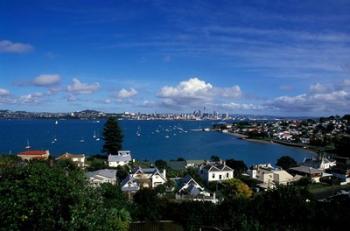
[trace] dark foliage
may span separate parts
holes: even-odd
[[[167,166],[167,162],[163,160],[157,160],[155,161],[155,165],[159,170],[164,169],[165,169],[169,166]]]
[[[292,157],[288,156],[284,156],[280,157],[277,161],[276,165],[286,170],[287,169],[294,167],[298,166],[297,165],[297,163]]]
[[[245,161],[231,159],[227,159],[229,160],[226,160],[226,165],[233,169],[234,169],[234,173],[235,177],[239,176],[243,173],[247,171],[247,167],[245,163],[243,162]]]
[[[122,132],[119,126],[118,122],[115,117],[109,117],[104,126],[103,136],[104,142],[102,153],[103,152],[107,154],[117,154],[119,150],[122,150],[123,136]]]

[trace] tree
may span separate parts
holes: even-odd
[[[167,167],[167,162],[163,160],[156,160],[155,162],[155,166],[159,169],[161,170],[162,169],[166,169]]]
[[[89,186],[83,173],[80,169],[60,168],[65,165],[49,166],[47,162],[42,162],[35,161],[25,164],[17,164],[16,167],[6,168],[1,168],[0,189],[0,215],[1,219],[0,230],[117,230],[124,231],[128,230],[128,224],[130,220],[129,213],[123,208],[114,208],[106,207],[100,194],[94,188]]]
[[[123,181],[128,175],[129,174],[129,170],[127,166],[118,166],[117,168],[117,172],[116,177],[117,175],[118,181],[119,183]]]
[[[109,117],[107,121],[104,126],[103,136],[104,142],[103,149],[102,151],[107,154],[117,154],[119,150],[122,150],[123,136],[122,132],[117,121],[115,117]]]
[[[225,197],[228,198],[241,198],[239,197],[245,198],[249,198],[251,197],[253,193],[249,186],[244,183],[240,180],[235,178],[227,180],[226,180],[222,182],[222,191]]]
[[[142,220],[156,221],[156,220],[160,219],[161,216],[160,209],[161,211],[160,198],[157,197],[157,193],[155,190],[147,188],[143,188],[136,193],[133,198],[134,198],[134,202],[136,206],[136,218]]]
[[[338,155],[346,157],[350,157],[350,151],[349,153],[350,147],[350,135],[343,135],[335,140],[335,151]]]
[[[220,161],[220,157],[215,155],[212,155],[210,158],[210,160],[216,162]]]
[[[288,156],[284,156],[280,157],[277,161],[277,163],[275,164],[283,169],[288,169],[294,167],[298,166],[297,165],[297,163],[292,157]]]
[[[247,171],[247,167],[245,163],[243,161],[239,160],[229,159],[230,160],[226,160],[226,165],[233,169],[234,169],[234,174],[236,177],[241,175],[243,173]]]

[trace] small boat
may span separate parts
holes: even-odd
[[[96,138],[96,141],[100,141],[100,138]]]
[[[167,135],[164,137],[168,139],[170,137]]]
[[[56,120],[55,123],[55,125],[58,125],[58,120]]]
[[[84,139],[80,139],[80,142],[83,143],[86,141]]]
[[[97,138],[96,133],[96,131],[94,131],[93,138],[96,139]]]
[[[27,146],[26,144],[25,149],[30,149],[31,147],[29,143],[29,140],[27,138]]]

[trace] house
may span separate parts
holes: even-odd
[[[17,156],[19,157],[23,160],[47,160],[49,156],[50,155],[49,150],[29,150],[18,153]]]
[[[302,176],[307,177],[311,179],[311,181],[318,183],[320,182],[320,178],[324,177],[328,177],[332,175],[325,173],[323,172],[325,171],[321,170],[306,166],[297,166],[299,167],[294,167],[289,169],[289,172],[293,174]]]
[[[120,185],[123,192],[133,193],[137,192],[140,188],[154,188],[165,183],[166,183],[167,179],[166,178],[166,170],[160,171],[156,168],[144,168],[138,167],[123,180]]]
[[[199,167],[199,174],[202,179],[208,183],[211,182],[223,181],[225,180],[232,179],[234,176],[234,170],[226,165],[225,161],[211,162],[207,161]]]
[[[303,163],[304,166],[311,167],[316,169],[323,170],[330,169],[332,167],[336,166],[336,161],[334,160],[330,160],[327,158],[323,156],[320,158],[315,158],[317,159],[309,158],[305,159]]]
[[[177,192],[175,196],[176,200],[183,200],[204,201],[210,201],[217,204],[218,200],[217,201],[216,197],[215,193],[212,194],[208,192],[200,185],[191,177],[191,176],[187,175],[185,177],[175,180],[177,184]]]
[[[188,168],[191,167],[196,168],[200,166],[204,163],[205,163],[205,160],[186,160],[186,166],[184,167]]]
[[[60,155],[62,156],[57,157],[56,160],[70,160],[75,163],[76,163],[78,167],[84,168],[85,166],[85,155],[83,154],[72,154],[65,152],[67,153]]]
[[[118,155],[113,155],[109,154],[108,157],[108,166],[110,167],[114,167],[123,166],[129,164],[132,160],[130,151],[118,151]]]
[[[100,170],[89,172],[86,173],[86,176],[91,184],[94,186],[98,186],[103,183],[107,183],[116,184],[117,180],[116,176],[117,170],[111,169],[102,169]]]
[[[141,187],[145,187],[154,188],[158,186],[159,185],[166,183],[167,179],[166,178],[166,170],[164,169],[161,171],[157,170],[159,169],[155,167],[153,168],[144,168],[138,167],[133,171],[132,176],[135,179],[140,183]]]
[[[136,179],[132,177],[133,176],[129,174],[121,183],[121,189],[123,192],[132,193],[136,192],[140,189],[140,185]]]
[[[291,182],[295,181],[300,178],[299,177],[295,177],[290,174],[286,171],[282,169],[272,167],[272,165],[270,164],[260,164],[259,165],[255,165],[252,169],[248,171],[248,175],[253,179],[255,179],[261,182],[261,183],[257,185],[261,188],[266,189],[270,189],[274,188],[278,185],[285,185]]]

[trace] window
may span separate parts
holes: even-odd
[[[223,179],[222,178],[222,175],[219,175],[219,180]]]
[[[213,172],[212,176],[213,180],[215,178],[215,174]]]
[[[229,178],[229,173],[228,174],[227,172],[226,177]]]

